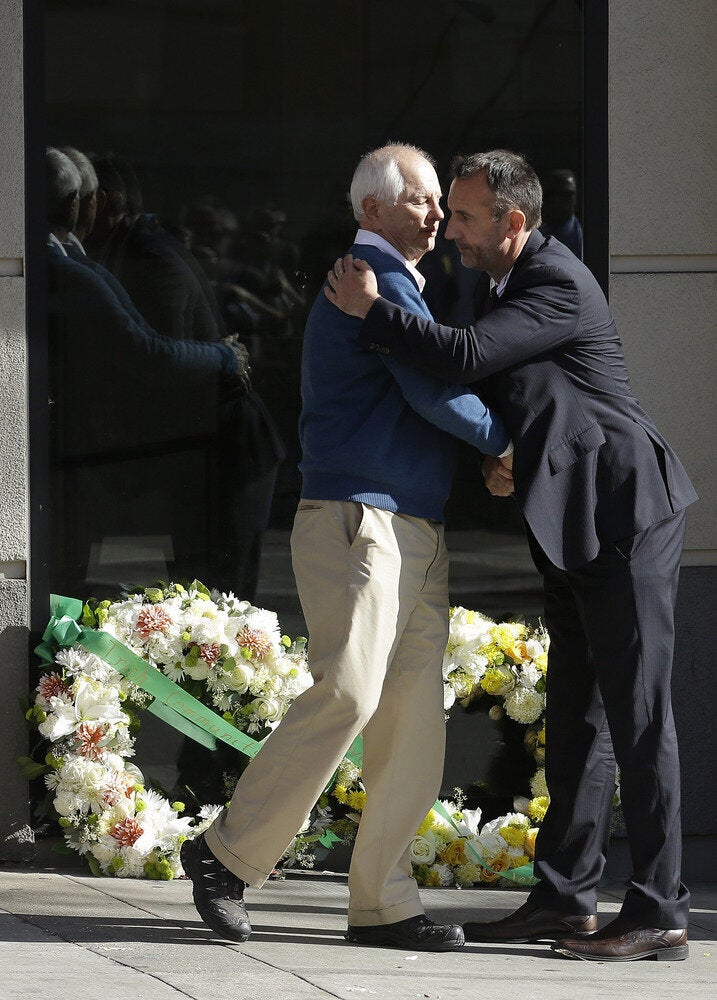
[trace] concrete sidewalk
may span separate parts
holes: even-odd
[[[191,901],[191,883],[183,879],[168,883],[92,878],[78,869],[4,867],[0,872],[0,995],[5,1000],[178,1000],[184,996],[198,1000],[317,1000],[328,997],[352,1000],[365,996],[388,1000],[524,1000],[566,1000],[629,997],[634,1000],[670,997],[699,1000],[715,995],[717,964],[717,885],[694,889],[688,962],[586,963],[554,956],[547,945],[490,946],[468,945],[460,952],[441,955],[355,946],[343,941],[347,888],[345,875],[290,873],[285,881],[271,881],[262,891],[248,890],[247,897],[255,930],[250,941],[242,946],[220,942],[200,921]],[[524,891],[485,889],[468,890],[422,889],[428,913],[436,920],[453,922],[506,915],[525,899]],[[604,921],[619,909],[621,890],[608,888],[601,893],[600,911]]]

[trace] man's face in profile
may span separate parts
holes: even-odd
[[[445,215],[440,207],[441,189],[434,168],[423,158],[417,156],[401,164],[401,170],[404,180],[404,190],[395,205],[380,201],[376,202],[377,231],[412,263],[417,263],[425,253],[434,248],[438,225]]]
[[[455,241],[461,253],[461,260],[464,266],[489,272],[505,259],[503,251],[508,227],[504,216],[496,221],[495,216],[496,196],[490,189],[484,175],[480,173],[466,178],[456,178],[450,188],[448,204],[451,214],[446,230],[446,237]]]

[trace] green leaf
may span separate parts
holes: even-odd
[[[205,595],[207,597],[211,597],[210,592],[208,588],[202,583],[195,578],[189,585],[189,590],[194,590],[201,594]]]
[[[37,763],[31,761],[31,762],[22,766],[21,770],[22,776],[29,780],[33,780],[50,771],[52,769],[43,764]]]
[[[91,872],[94,877],[103,877],[104,874],[101,869],[98,860],[88,852],[88,853],[84,855]]]
[[[144,589],[144,593],[147,598],[154,603],[158,603],[162,601],[164,596],[162,591],[158,588],[151,587],[147,587]]]
[[[73,848],[68,845],[63,841],[54,844],[52,850],[56,853],[64,855],[71,855],[75,853]]]

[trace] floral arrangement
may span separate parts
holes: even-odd
[[[497,701],[491,711],[493,718],[500,718],[503,711],[516,722],[527,725],[535,722],[544,714],[549,638],[541,624],[537,629],[518,622],[497,623],[474,611],[455,606],[450,612],[449,638],[443,664],[444,690],[445,694],[444,705],[447,710],[458,699],[465,707],[478,697],[490,696]]]
[[[225,720],[258,739],[262,739],[278,725],[293,700],[313,683],[304,652],[306,639],[293,640],[281,634],[276,614],[239,600],[232,594],[212,594],[197,580],[187,590],[180,583],[164,588],[147,588],[127,596],[124,600],[87,606],[83,624],[108,632],[139,656],[145,659],[194,696],[222,713]]]
[[[27,777],[43,776],[68,847],[84,856],[95,874],[170,879],[182,874],[178,851],[186,838],[197,836],[212,823],[222,806],[204,805],[196,816],[184,815],[186,807],[147,787],[141,771],[131,762],[139,713],[153,698],[87,650],[77,646],[57,650],[51,669],[40,679],[28,717],[40,732],[44,763],[22,758]],[[227,594],[212,593],[196,580],[187,587],[177,584],[139,590],[114,601],[85,603],[82,625],[105,631],[239,729],[261,740],[279,724],[292,701],[312,684],[302,637],[293,642],[281,633],[276,615]],[[484,697],[492,700],[491,717],[505,714],[527,727],[526,745],[540,765],[544,757],[544,713],[548,639],[545,629],[507,622],[497,623],[471,610],[453,607],[443,668],[445,708],[457,701],[465,707]],[[531,797],[516,797],[513,812],[480,826],[481,810],[465,810],[463,793],[457,788],[453,800],[440,803],[450,819],[431,809],[410,846],[415,878],[425,886],[492,884],[502,879],[500,873],[525,866],[532,859],[538,827],[549,804],[543,768],[538,768],[531,781]],[[311,868],[324,859],[336,842],[353,842],[366,798],[360,766],[346,757],[279,864]]]
[[[134,754],[133,728],[137,726],[137,712],[151,703],[152,697],[81,646],[57,650],[51,670],[40,679],[28,717],[43,738],[39,749],[49,748],[42,764],[28,757],[20,760],[27,778],[43,776],[68,847],[84,855],[95,874],[170,879],[182,873],[178,851],[186,838],[198,836],[214,819],[222,806],[204,806],[195,817],[179,815],[185,807],[146,787],[142,772],[129,761]],[[84,605],[83,624],[109,632],[157,669],[217,710],[236,727],[261,738],[278,725],[292,699],[312,684],[303,650],[305,639],[294,642],[280,634],[276,615],[236,599],[233,595],[213,595],[196,581],[189,587],[148,588],[118,600]]]
[[[510,813],[486,823],[480,829],[481,809],[469,810],[463,808],[463,796],[459,789],[455,789],[456,801],[442,801],[442,805],[453,821],[451,825],[437,810],[431,810],[414,837],[410,849],[415,877],[420,885],[469,887],[479,883],[491,884],[501,880],[501,873],[527,865],[534,858],[535,841],[538,831],[522,813]],[[476,854],[486,862],[487,868],[477,862]]]

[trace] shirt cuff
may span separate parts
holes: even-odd
[[[514,446],[512,441],[510,441],[506,449],[497,457],[501,459],[507,457],[512,454],[514,450]]]

